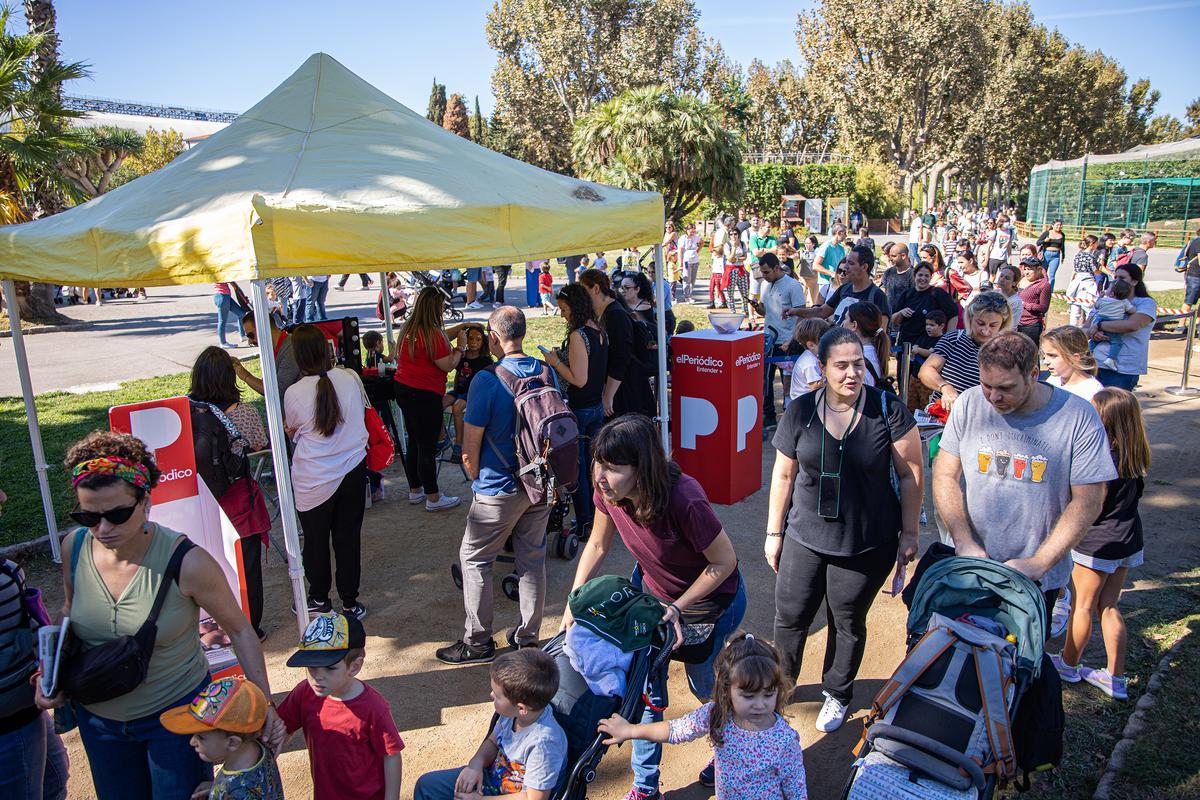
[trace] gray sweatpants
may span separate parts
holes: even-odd
[[[540,635],[546,585],[545,565],[546,535],[549,507],[545,503],[534,507],[523,490],[519,488],[515,493],[490,496],[476,493],[469,512],[460,552],[466,620],[464,642],[474,646],[486,645],[493,635],[493,563],[502,551],[506,538],[512,533],[516,570],[519,580],[521,625],[516,629],[515,640],[522,645],[536,642]]]

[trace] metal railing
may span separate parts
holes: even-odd
[[[1165,391],[1171,395],[1185,397],[1194,397],[1200,394],[1200,389],[1189,387],[1191,360],[1195,341],[1197,312],[1193,310],[1187,317],[1187,333],[1185,339],[1185,346],[1181,378],[1179,386],[1166,387]]]
[[[743,162],[754,164],[779,164],[790,165],[813,164],[848,164],[852,162],[851,155],[824,151],[802,151],[798,152],[749,152],[743,154]]]
[[[1168,231],[1154,228],[1133,228],[1137,236],[1146,231],[1157,235],[1156,247],[1180,249],[1195,236],[1194,231],[1172,230]],[[1067,241],[1076,243],[1089,233],[1097,236],[1103,233],[1111,233],[1118,236],[1124,227],[1089,225],[1076,226],[1063,224],[1063,232]],[[1016,226],[1018,234],[1023,237],[1035,239],[1042,233],[1042,228],[1025,221],[1017,221]]]

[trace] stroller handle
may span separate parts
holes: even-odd
[[[982,791],[986,783],[986,779],[979,765],[961,753],[934,739],[906,729],[884,723],[874,723],[867,731],[867,742],[872,745],[876,738],[883,737],[924,751],[937,758],[963,770],[971,780],[978,790]]]

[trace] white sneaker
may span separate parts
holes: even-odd
[[[1051,638],[1056,638],[1063,635],[1066,631],[1070,616],[1071,608],[1071,594],[1069,588],[1064,587],[1054,605],[1052,613],[1052,617]]]
[[[413,505],[419,504],[425,501],[427,496],[424,491],[416,493],[410,491],[408,497],[408,502]]]
[[[826,698],[814,725],[818,731],[827,733],[837,730],[843,723],[847,714],[848,707],[825,691]]]
[[[465,308],[472,310],[480,310],[484,309],[484,305],[476,301],[466,304]]]
[[[437,502],[426,500],[425,507],[425,511],[439,511],[449,509],[458,506],[462,500],[459,497],[446,495],[443,494]]]
[[[1117,365],[1115,359],[1109,357],[1099,362],[1099,367],[1113,371],[1117,371]]]

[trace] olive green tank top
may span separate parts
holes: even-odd
[[[152,523],[150,545],[133,579],[118,599],[114,600],[98,572],[92,557],[93,536],[89,531],[84,535],[74,576],[70,626],[73,635],[89,648],[108,642],[121,635],[134,635],[148,617],[175,545],[182,534]],[[199,685],[209,671],[198,633],[199,606],[181,593],[177,582],[173,581],[157,620],[157,635],[145,682],[129,693],[105,702],[85,706],[91,714],[118,721],[130,721],[163,711]]]

